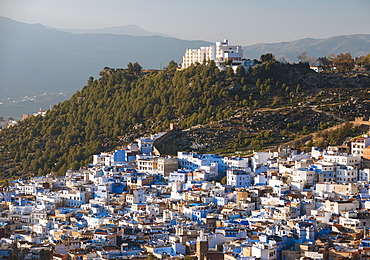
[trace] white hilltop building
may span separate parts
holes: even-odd
[[[221,70],[226,70],[226,66],[224,64],[225,61],[232,61],[230,66],[235,70],[240,65],[244,66],[244,67],[247,72],[250,67],[254,66],[254,61],[248,60],[243,60],[243,50],[241,45],[229,45],[227,38],[221,42],[216,42],[216,45],[212,45],[208,47],[201,47],[198,49],[187,49],[183,57],[183,62],[180,67],[183,69],[187,68],[193,64],[197,63],[201,63],[212,60],[215,61],[217,67]]]

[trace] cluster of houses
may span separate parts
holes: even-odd
[[[20,120],[25,120],[25,119],[30,117],[42,115],[40,116],[44,117],[46,115],[47,111],[48,110],[43,110],[40,106],[40,108],[36,113],[28,114],[24,114],[22,115],[22,119]]]
[[[153,143],[158,136],[151,138],[143,138],[125,148],[113,152],[94,155],[92,164],[77,171],[68,170],[64,176],[50,175],[12,182],[0,192],[0,259],[49,259],[68,260],[137,259],[170,259],[289,260],[302,259],[307,260],[370,259],[370,193],[369,189],[370,171],[369,165],[370,137],[364,136],[353,140],[351,147],[329,147],[323,151],[314,147],[310,153],[305,153],[289,148],[282,148],[275,152],[256,152],[250,157],[223,157],[212,154],[201,154],[194,152],[178,152],[177,157],[154,155]]]
[[[7,119],[9,120],[4,120],[1,116],[0,119],[0,132],[4,129],[8,127],[9,127],[13,126],[17,124],[17,121],[11,118]]]
[[[10,117],[6,120],[4,120],[0,115],[0,132],[4,129],[10,127],[15,126],[17,123],[18,122],[11,117]],[[31,114],[23,114],[22,116],[22,120],[23,120],[30,117],[35,116],[42,115],[40,116],[45,116],[47,111],[40,108],[38,112]]]

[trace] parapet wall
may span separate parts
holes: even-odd
[[[163,135],[157,139],[153,142],[153,154],[157,155],[161,155],[161,153],[159,147],[160,145],[164,145],[166,142],[174,138],[181,130],[176,127],[176,125],[172,125],[171,123],[170,129]]]

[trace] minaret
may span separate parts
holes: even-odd
[[[203,230],[201,230],[196,242],[196,254],[198,258],[198,260],[204,260],[205,257],[208,251],[208,245],[207,236],[205,236]]]

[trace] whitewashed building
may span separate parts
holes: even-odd
[[[229,65],[235,70],[240,65],[245,67],[246,71],[251,67],[254,66],[254,62],[250,61],[242,60],[243,56],[243,50],[241,45],[229,45],[227,38],[221,42],[216,42],[216,45],[212,45],[207,47],[201,47],[198,49],[187,49],[183,57],[183,61],[180,68],[184,69],[187,68],[193,64],[199,63],[201,64],[205,61],[215,61],[217,67],[221,70],[225,70],[226,68],[223,63],[226,61],[230,60],[233,62]]]
[[[227,172],[227,184],[231,186],[240,188],[245,187],[249,187],[251,184],[251,179],[252,181],[251,175],[245,172],[245,171],[230,169],[228,169]]]
[[[352,141],[351,144],[351,153],[354,155],[358,155],[363,156],[364,150],[364,148],[368,147],[370,144],[370,138],[367,136],[364,136],[357,138]]]
[[[357,182],[358,180],[358,167],[346,166],[341,165],[343,166],[337,166],[336,172],[336,176],[335,181],[338,183],[342,183],[346,184],[352,182]]]

